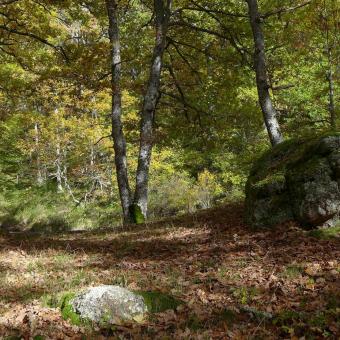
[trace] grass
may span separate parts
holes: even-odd
[[[302,265],[292,264],[291,264],[287,266],[281,274],[282,277],[289,279],[294,279],[301,276],[303,272],[304,268]]]
[[[285,336],[307,336],[321,338],[328,334],[330,338],[335,337],[338,303],[336,280],[340,250],[338,238],[318,239],[296,229],[285,226],[274,231],[267,230],[254,233],[243,225],[242,206],[227,206],[148,225],[130,226],[124,230],[112,230],[42,235],[20,234],[0,234],[0,336],[13,334],[15,330],[24,331],[25,324],[20,321],[20,315],[36,315],[35,322],[30,334],[32,338],[37,335],[52,339],[60,330],[76,338],[90,333],[94,338],[103,334],[101,329],[89,328],[78,323],[77,327],[71,324],[66,302],[62,308],[62,296],[76,293],[88,287],[104,284],[119,285],[141,293],[148,302],[152,315],[145,324],[111,330],[112,335],[123,338],[155,338],[194,339],[200,337],[210,339],[225,337],[226,329],[235,337],[246,338],[250,335],[260,338],[275,339]],[[313,280],[303,271],[304,264],[317,262],[320,266],[323,280]],[[269,313],[274,316],[272,321],[263,317]]]
[[[239,304],[244,305],[250,303],[253,299],[258,293],[258,290],[254,287],[232,287],[231,290],[233,297],[237,300]]]
[[[76,205],[74,201],[65,193],[57,193],[53,191],[49,191],[44,188],[29,188],[0,193],[0,228],[8,229],[29,230],[39,233],[43,233],[64,232],[70,230],[86,230],[98,228],[99,226],[103,227],[114,224],[118,225],[121,222],[119,205],[115,206],[107,202],[97,201],[86,205],[82,204]]]
[[[322,229],[318,229],[309,231],[309,235],[318,239],[322,239],[327,240],[334,238],[340,238],[340,221],[339,224],[333,227]]]
[[[163,312],[167,310],[177,310],[175,309],[183,303],[183,302],[179,300],[168,294],[160,292],[154,291],[137,291],[136,293],[144,298],[145,303],[150,313],[158,313]]]

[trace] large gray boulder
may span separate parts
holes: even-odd
[[[325,136],[309,138],[302,140],[291,140],[283,143],[266,152],[255,164],[248,179],[246,187],[246,221],[254,227],[270,227],[289,220],[297,220],[303,227],[310,228],[322,225],[331,225],[339,222],[340,208],[340,133],[332,133]]]
[[[111,325],[117,325],[132,321],[141,322],[143,319],[147,310],[143,297],[119,286],[111,286],[107,285],[90,288],[77,296],[71,301],[72,309],[83,319],[90,320],[95,323],[103,323]]]

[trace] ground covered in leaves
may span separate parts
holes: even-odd
[[[115,231],[111,230],[53,235],[12,234],[0,235],[0,339],[54,339],[229,339],[318,339],[339,337],[340,286],[339,271],[340,240],[337,236],[323,237],[323,233],[310,233],[302,230],[292,223],[280,226],[274,231],[252,231],[243,224],[242,207],[235,205],[210,210],[172,220]],[[69,320],[64,320],[58,308],[48,307],[48,301],[65,292],[77,292],[83,288],[101,284],[119,284],[132,290],[157,291],[168,293],[185,302],[173,310],[152,314],[144,323],[101,329],[95,326],[72,325]]]

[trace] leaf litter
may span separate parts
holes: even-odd
[[[339,338],[340,289],[339,268],[340,243],[339,238],[319,239],[298,228],[294,223],[286,223],[273,230],[250,231],[243,223],[243,206],[231,205],[141,226],[130,226],[126,229],[71,233],[55,235],[11,234],[0,236],[0,339],[15,335],[19,339],[185,339],[242,339],[261,338],[268,339]],[[158,291],[170,294],[184,302],[175,309],[151,315],[144,324],[133,324],[105,329],[72,324],[62,318],[58,308],[47,307],[44,301],[49,297],[70,291],[77,292],[84,288],[101,284],[118,284],[133,290]]]

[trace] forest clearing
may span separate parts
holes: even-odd
[[[0,340],[209,339],[276,339],[307,340],[340,338],[340,113],[339,109],[340,49],[340,3],[334,0],[0,0]]]

